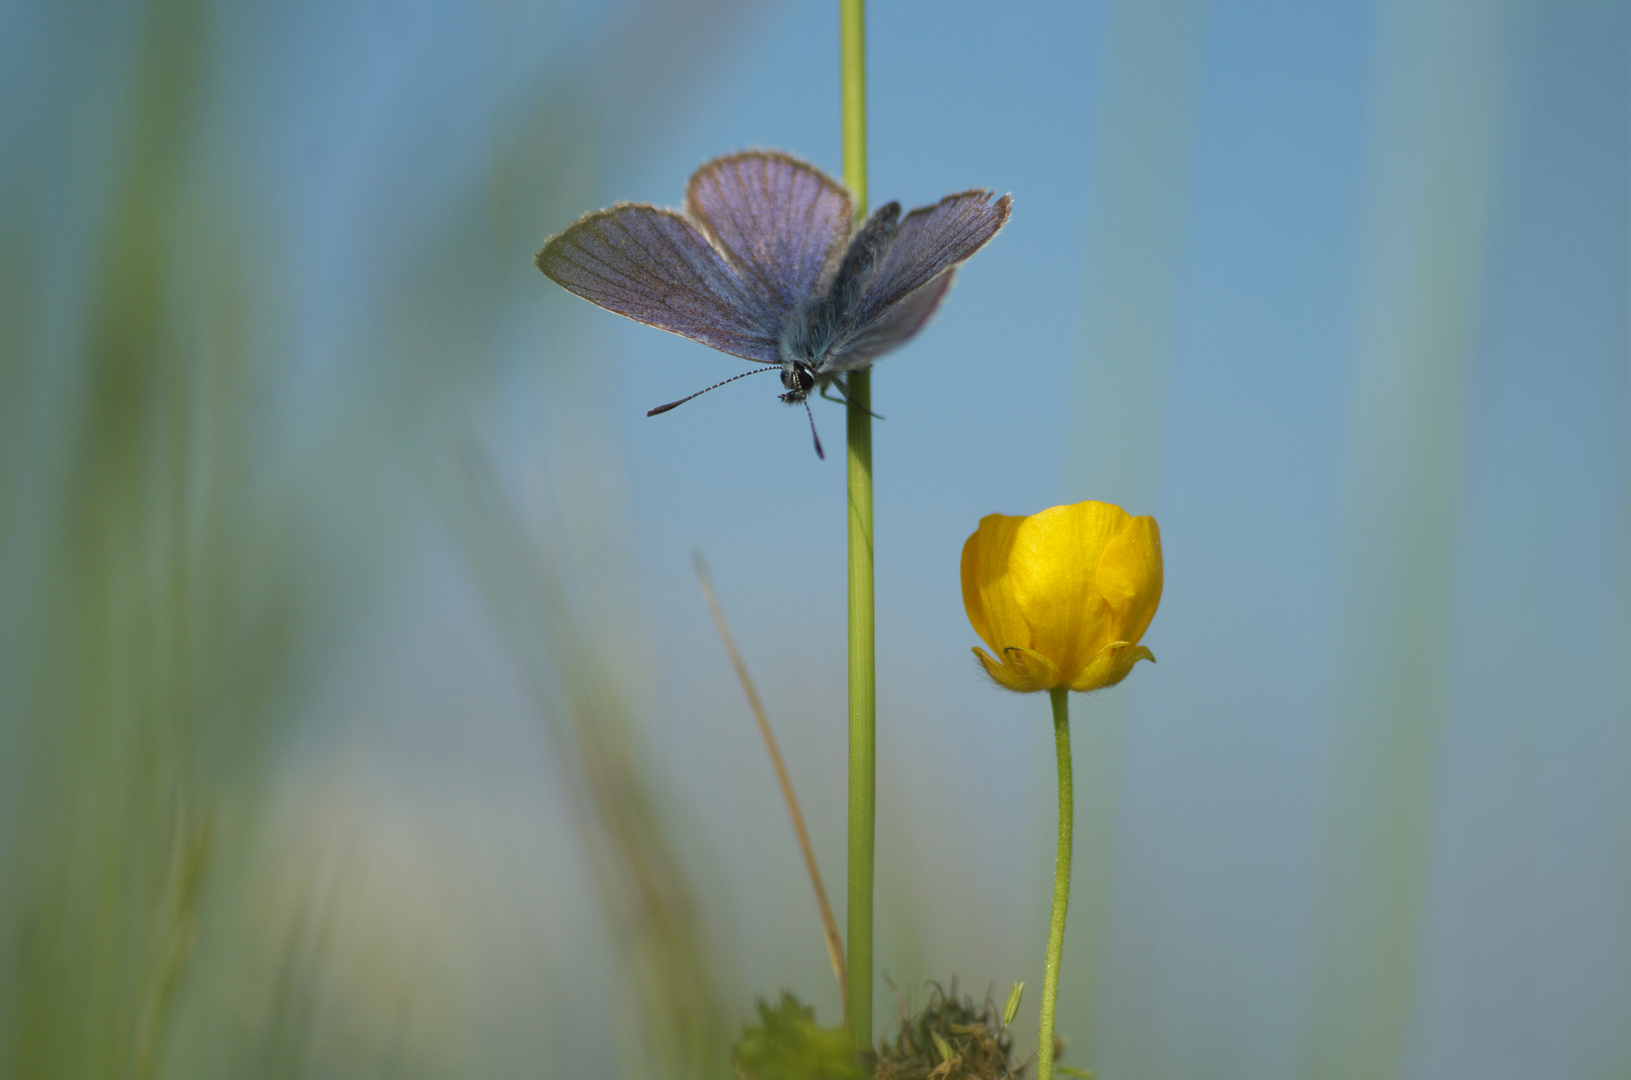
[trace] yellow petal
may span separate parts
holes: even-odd
[[[1111,613],[1097,586],[1095,571],[1108,544],[1124,530],[1131,517],[1120,507],[1091,501],[1045,510],[1024,520],[1009,558],[1015,598],[1034,639],[1033,649],[1050,657],[1068,680],[1074,681],[1074,673],[1089,663],[1112,636]]]
[[[983,517],[977,530],[964,544],[961,563],[961,576],[965,608],[974,630],[983,641],[1000,655],[1002,650],[1010,646],[1029,647],[1032,643],[1029,628],[1025,625],[1013,596],[1013,584],[1008,571],[1011,551],[1019,526],[1027,519],[994,514]]]
[[[1160,601],[1163,585],[1163,569],[1159,531],[1152,517],[1131,518],[1124,527],[1106,546],[1098,562],[1095,576],[1100,591],[1113,613],[1116,638],[1132,643],[1138,642],[1150,624]]]

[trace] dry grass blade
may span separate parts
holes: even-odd
[[[693,557],[700,587],[724,646],[738,677],[767,749],[793,825],[819,907],[829,958],[839,985],[844,1015],[848,1016],[848,986],[843,944],[823,883],[804,819],[786,767],[760,698],[743,659],[735,643],[702,556],[698,553]]]

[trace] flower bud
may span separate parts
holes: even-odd
[[[1028,517],[987,515],[964,545],[961,563],[963,599],[972,627],[996,655],[973,649],[984,669],[998,685],[1020,693],[1064,687],[1088,692],[1120,682],[1138,660],[1155,658],[1140,642],[1158,607],[1163,583],[1159,529],[1151,516],[1134,517],[1115,505],[1091,501],[1046,510]]]

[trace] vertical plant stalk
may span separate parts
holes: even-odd
[[[849,582],[849,773],[847,913],[847,1021],[857,1052],[871,1050],[875,809],[875,626],[874,611],[872,454],[869,369],[847,374],[847,458]],[[844,181],[853,197],[857,222],[865,217],[867,205],[864,0],[839,0]]]
[[[699,552],[694,554],[694,564],[702,592],[726,651],[741,684],[772,763],[780,789],[787,807],[818,905],[824,936],[846,1016],[848,1012],[848,987],[843,945],[821,876],[802,812],[794,791],[788,771],[755,686],[730,630],[702,556]]]
[[[1054,1031],[1057,991],[1068,900],[1072,852],[1073,816],[1073,783],[1067,695],[1068,687],[1057,687],[1049,691],[1052,707],[1057,756],[1059,815],[1053,895],[1040,1015],[1037,1080],[1052,1080],[1054,1069]]]

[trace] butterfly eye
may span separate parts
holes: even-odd
[[[802,399],[815,385],[816,380],[810,367],[805,364],[796,362],[783,367],[781,381],[789,394],[783,396],[783,400],[795,402]]]

